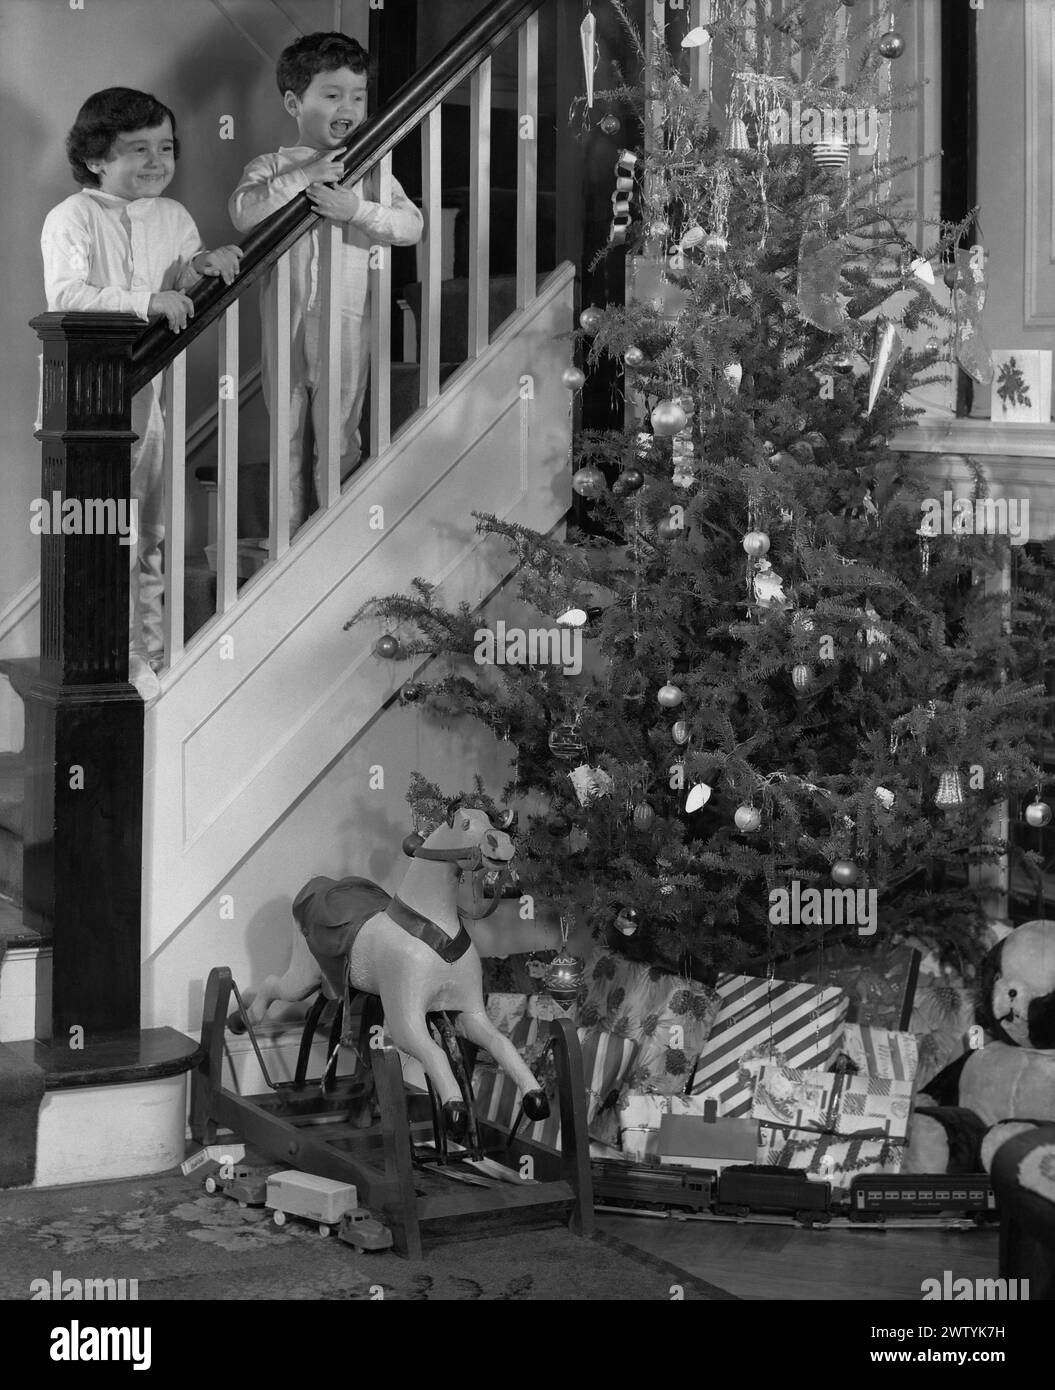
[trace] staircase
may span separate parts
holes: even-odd
[[[35,322],[45,343],[45,474],[66,477],[97,416],[104,478],[121,479],[121,397],[112,384],[129,370],[132,390],[164,371],[166,406],[166,655],[161,694],[143,714],[119,679],[125,616],[109,601],[116,555],[103,548],[94,591],[70,569],[85,554],[47,537],[42,571],[43,658],[0,663],[0,672],[27,703],[27,753],[0,754],[0,1042],[47,1076],[49,1126],[38,1140],[37,1182],[160,1171],[182,1145],[185,1074],[192,1059],[204,978],[213,964],[227,964],[245,987],[287,958],[290,897],[311,873],[364,872],[388,880],[407,821],[403,796],[410,769],[448,757],[452,779],[483,768],[496,783],[504,774],[503,756],[459,734],[428,750],[395,697],[419,664],[379,661],[374,627],[343,625],[370,596],[407,590],[416,576],[441,586],[445,604],[479,607],[504,586],[513,567],[507,552],[476,535],[473,509],[546,531],[560,525],[569,505],[570,397],[561,382],[573,320],[574,268],[539,253],[537,237],[554,215],[538,207],[535,141],[518,141],[516,192],[490,189],[490,62],[497,45],[515,34],[520,68],[519,110],[538,122],[538,0],[497,0],[358,134],[344,157],[347,183],[376,169],[383,201],[396,142],[420,137],[426,236],[418,283],[399,287],[414,316],[417,362],[391,361],[392,271],[381,262],[372,272],[371,400],[361,428],[370,450],[352,476],[342,479],[331,439],[318,442],[324,484],[317,511],[292,539],[288,529],[289,449],[281,427],[273,430],[268,460],[239,458],[237,400],[218,404],[216,465],[197,469],[197,481],[216,489],[216,572],[184,559],[186,350],[204,332],[216,332],[219,374],[239,382],[238,300],[273,268],[281,323],[286,250],[318,226],[323,342],[339,309],[335,241],[302,195],[245,239],[241,275],[231,288],[214,281],[195,288],[195,319],[178,338],[158,323],[141,333],[121,316],[45,315]],[[472,179],[463,191],[454,279],[440,281],[442,100],[469,79]],[[117,1057],[101,1042],[72,1060],[66,1037],[82,999],[96,1008],[99,985],[139,1011],[142,1045]],[[94,738],[93,797],[70,791],[69,765],[83,733]],[[239,575],[239,539],[261,539],[261,567]],[[142,730],[142,813],[125,775],[138,748],[137,723]],[[284,370],[281,336],[271,420],[282,418]],[[112,758],[97,731],[116,719]],[[121,865],[139,863],[136,881],[120,880]],[[327,376],[331,393],[340,379],[337,360]]]

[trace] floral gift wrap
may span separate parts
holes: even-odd
[[[803,1069],[828,1067],[836,1054],[849,1002],[842,990],[809,984],[737,975],[723,975],[718,980],[720,1008],[698,1060],[691,1087],[692,1093],[716,1099],[720,1116],[750,1116],[759,1060],[779,1055],[787,1065]]]
[[[580,1013],[580,1023],[586,1027],[598,1026],[614,1034],[640,1042],[634,1069],[635,1086],[661,1094],[680,1094],[686,1090],[694,1060],[705,1043],[718,1009],[717,995],[702,984],[601,951],[587,964],[588,993]]]
[[[764,1066],[759,1073],[751,1113],[753,1118],[767,1124],[844,1136],[879,1137],[905,1141],[914,1088],[912,1082],[832,1073],[797,1071],[787,1067]]]
[[[905,1148],[902,1144],[883,1139],[804,1135],[790,1130],[761,1125],[757,1164],[804,1171],[808,1179],[820,1182],[830,1182],[834,1189],[848,1189],[854,1177],[863,1174],[897,1173],[901,1171]]]

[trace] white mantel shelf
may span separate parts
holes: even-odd
[[[1055,421],[1044,424],[1008,424],[997,421],[957,418],[935,422],[922,422],[899,432],[890,439],[890,447],[903,452],[1025,459],[1041,458],[1055,461]]]
[[[956,496],[970,496],[974,480],[968,460],[981,468],[993,498],[1029,499],[1029,540],[1037,543],[1055,537],[1055,421],[1044,424],[1008,424],[994,421],[959,418],[921,423],[894,434],[889,441],[890,447],[899,452],[929,456],[927,472],[938,492],[950,488]]]

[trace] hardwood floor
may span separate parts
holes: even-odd
[[[998,1235],[996,1228],[949,1231],[934,1229],[804,1229],[790,1225],[750,1224],[745,1222],[621,1216],[597,1212],[599,1228],[644,1251],[664,1259],[742,1299],[850,1301],[920,1301],[922,1281],[951,1270],[954,1278],[997,1277]]]

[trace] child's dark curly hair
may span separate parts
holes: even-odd
[[[132,89],[117,87],[95,93],[84,102],[66,139],[66,152],[76,183],[91,187],[100,187],[100,178],[88,168],[87,161],[105,159],[109,154],[118,135],[159,126],[167,116],[173,132],[174,158],[179,158],[179,142],[176,138],[176,122],[173,112],[151,95]]]
[[[300,99],[317,73],[345,68],[355,73],[369,72],[369,57],[366,51],[357,41],[339,32],[318,32],[304,36],[283,50],[277,63],[276,78],[279,91],[283,96],[289,90]]]

